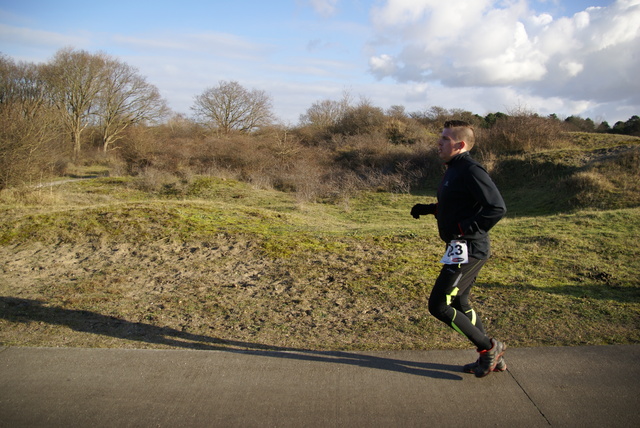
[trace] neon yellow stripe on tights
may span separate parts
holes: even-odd
[[[477,319],[477,315],[475,311],[472,308],[471,310],[466,312],[467,315],[470,311],[472,315],[471,320],[471,322],[475,327]]]
[[[457,296],[459,289],[458,287],[454,287],[450,294],[447,294],[446,297],[446,301],[448,306],[450,306],[452,302],[453,298],[454,298]]]
[[[463,335],[465,334],[458,328],[459,327],[455,324],[454,320],[455,321],[457,314],[457,312],[454,307],[454,316],[451,323],[451,327],[458,332]]]

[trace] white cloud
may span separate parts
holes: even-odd
[[[640,37],[640,1],[619,0],[609,8],[593,8],[589,10],[593,16],[593,24],[591,27],[592,32],[590,39],[593,48],[600,50],[615,46],[636,40]]]
[[[384,28],[401,26],[405,27],[417,24],[429,23],[427,30],[432,34],[445,32],[462,27],[468,20],[484,10],[494,2],[490,0],[461,0],[445,2],[441,0],[390,0],[380,7],[373,7],[372,12],[372,21],[378,26]]]
[[[173,39],[150,38],[114,35],[112,39],[116,44],[130,47],[131,48],[145,51],[149,49],[156,50],[171,50],[171,51],[184,49],[189,47],[182,41]]]
[[[405,0],[389,0],[383,8],[374,9],[372,18],[379,32],[395,34],[399,51],[395,56],[397,63],[394,68],[387,64],[384,69],[378,68],[373,73],[378,77],[384,76],[383,70],[394,70],[389,75],[403,81],[440,80],[452,86],[489,85],[502,84],[511,78],[515,81],[538,79],[544,74],[544,67],[540,65],[541,57],[530,40],[525,25],[518,19],[525,9],[520,1],[507,8],[490,8],[494,2],[487,0],[466,0],[444,3],[438,0],[409,1]],[[388,52],[380,52],[377,57],[390,56]],[[537,19],[547,23],[549,19]],[[460,10],[466,11],[461,15]]]
[[[329,17],[335,14],[337,9],[336,6],[339,0],[309,0],[310,5],[311,5],[315,12],[324,17]]]
[[[534,25],[539,26],[545,26],[553,22],[553,17],[546,13],[544,13],[540,15],[535,15],[530,18],[531,21]]]
[[[590,20],[590,15],[588,12],[584,11],[583,12],[579,12],[574,15],[573,18],[576,28],[580,30],[585,28],[589,26]]]
[[[394,60],[391,56],[386,54],[383,54],[379,56],[375,56],[370,58],[370,67],[374,74],[382,76],[394,74],[396,67]]]
[[[584,65],[580,63],[573,61],[562,61],[558,64],[560,68],[566,71],[569,77],[573,77],[580,73],[584,68]]]
[[[0,24],[0,40],[8,42],[10,41],[10,45],[24,47],[41,46],[46,47],[69,46],[74,46],[80,48],[88,44],[86,34],[68,35],[46,31]]]
[[[216,55],[227,58],[260,58],[272,51],[273,47],[266,44],[252,41],[248,39],[231,34],[212,32],[181,34],[171,34],[133,37],[129,36],[115,35],[112,40],[120,45],[147,52],[150,49],[155,51],[170,52],[187,52]]]
[[[433,82],[449,88],[510,88],[530,100],[563,99],[562,104],[566,110],[587,110],[614,100],[637,105],[640,101],[640,79],[636,78],[640,65],[640,0],[619,0],[606,7],[590,7],[571,16],[555,18],[548,13],[539,14],[530,8],[531,1],[519,0],[508,2],[493,0],[389,0],[372,10],[372,20],[381,43],[372,47],[369,64],[372,75],[379,79],[389,77],[398,82]]]
[[[640,64],[640,0],[619,0],[606,7],[591,7],[569,16],[559,16],[555,11],[564,9],[558,0],[374,0],[346,2],[335,0],[295,0],[317,16],[276,26],[285,32],[257,33],[241,19],[235,27],[195,27],[190,31],[181,31],[169,25],[160,30],[108,29],[119,34],[62,28],[56,33],[20,27],[31,23],[0,25],[0,51],[18,60],[44,61],[65,45],[93,51],[103,50],[134,66],[169,99],[172,108],[188,114],[194,96],[221,80],[236,80],[246,87],[267,90],[273,97],[276,114],[292,123],[315,101],[328,98],[339,99],[346,89],[355,97],[364,96],[383,108],[403,104],[409,112],[436,106],[465,109],[482,114],[525,106],[542,114],[558,113],[561,117],[573,114],[606,119],[612,124],[638,113],[640,102],[640,80],[636,77]],[[369,23],[362,22],[363,7],[371,7]],[[533,10],[543,2],[554,7]]]

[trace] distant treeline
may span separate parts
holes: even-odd
[[[224,175],[275,188],[303,193],[309,198],[366,187],[405,192],[423,178],[438,173],[440,165],[432,149],[444,121],[452,119],[467,120],[478,129],[477,151],[480,157],[491,159],[508,154],[558,147],[566,144],[565,132],[611,133],[640,136],[640,119],[637,115],[613,126],[574,116],[562,120],[556,115],[542,116],[522,108],[480,116],[469,111],[430,106],[421,111],[408,112],[399,104],[383,110],[364,97],[356,100],[347,92],[338,100],[318,100],[301,114],[296,126],[283,125],[273,113],[271,97],[263,90],[249,89],[234,81],[221,81],[194,97],[191,117],[170,111],[159,90],[134,68],[109,55],[64,48],[46,64],[16,62],[0,53],[0,189],[34,183],[47,177],[68,174],[71,167],[99,163],[107,164],[113,173],[135,175],[144,174],[161,184],[168,175],[182,178],[197,175]]]

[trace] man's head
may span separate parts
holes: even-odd
[[[469,123],[457,120],[451,120],[445,122],[443,131],[438,141],[438,153],[440,158],[446,162],[449,162],[452,158],[461,153],[469,151],[475,143],[475,136],[473,128]]]

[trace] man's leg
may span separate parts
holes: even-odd
[[[458,311],[464,313],[474,326],[484,333],[486,335],[483,325],[480,318],[476,312],[471,306],[469,302],[469,295],[473,285],[475,284],[475,278],[473,278],[470,285],[466,289],[460,293],[457,298],[453,300],[451,306]]]
[[[474,371],[475,377],[483,377],[495,370],[502,359],[506,347],[503,343],[489,337],[480,329],[472,323],[473,316],[466,315],[463,311],[459,311],[451,305],[459,295],[464,295],[469,290],[485,261],[471,258],[468,263],[463,265],[444,265],[432,291],[429,301],[429,310],[431,314],[465,336],[476,345],[479,355]]]
[[[486,336],[481,321],[478,327],[478,319],[473,323],[473,313],[466,314],[457,301],[458,310],[452,304],[461,296],[468,296],[468,292],[478,273],[486,261],[470,258],[469,263],[461,265],[444,265],[432,291],[429,301],[429,311],[434,316],[468,338],[480,350],[488,350],[493,346],[490,339]]]
[[[475,277],[470,286],[453,301],[452,306],[457,310],[467,315],[473,325],[474,325],[486,335],[483,325],[480,318],[471,306],[469,302],[469,295],[472,288],[475,283]],[[480,358],[475,361],[463,366],[463,371],[467,373],[475,373],[477,367],[479,366]],[[504,372],[507,368],[506,362],[501,356],[493,371]]]

